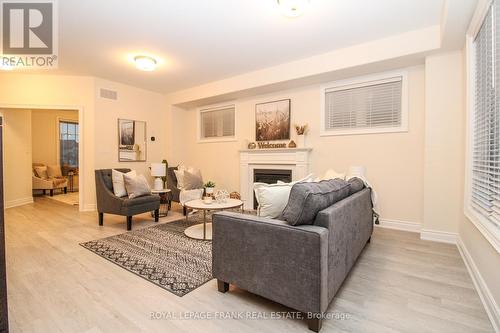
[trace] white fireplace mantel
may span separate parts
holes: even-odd
[[[240,150],[240,191],[245,209],[253,209],[253,197],[254,169],[276,169],[291,170],[292,174],[292,180],[298,180],[307,176],[309,172],[309,155],[313,148],[272,148],[268,149],[250,149]]]

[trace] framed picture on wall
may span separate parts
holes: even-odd
[[[120,145],[123,146],[133,146],[135,143],[135,123],[133,120],[129,120],[119,119],[119,133]]]
[[[290,110],[291,100],[287,99],[281,100],[257,104],[256,105],[255,117],[256,125],[256,141],[265,141],[290,140]]]

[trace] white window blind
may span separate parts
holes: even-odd
[[[402,124],[402,84],[403,78],[399,76],[391,78],[357,84],[355,85],[326,88],[324,92],[325,96],[324,105],[324,130],[327,131],[364,130],[363,133],[370,132],[371,129],[394,129],[401,128]]]
[[[493,2],[474,41],[475,65],[475,83],[472,131],[472,156],[471,207],[493,224],[495,228],[500,228],[500,89],[500,54],[498,54],[500,43],[500,12],[497,3]]]
[[[200,111],[200,139],[211,139],[233,137],[235,136],[235,106],[226,106],[217,109],[203,110]]]

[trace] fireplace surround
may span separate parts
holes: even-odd
[[[298,180],[307,176],[309,172],[309,159],[312,148],[285,148],[281,149],[250,149],[240,150],[240,191],[242,199],[244,203],[244,209],[250,210],[254,208],[254,199],[253,187],[255,170],[285,170],[290,172],[292,181]]]

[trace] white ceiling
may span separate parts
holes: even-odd
[[[277,7],[276,0],[96,0],[63,0],[59,3],[59,69],[42,72],[50,74],[92,75],[160,92],[171,92],[220,79],[342,48],[363,42],[430,26],[440,24],[443,0],[311,0],[309,11],[299,18],[292,19],[282,16]],[[136,53],[150,53],[164,60],[155,72],[140,72],[127,60],[127,56]]]

